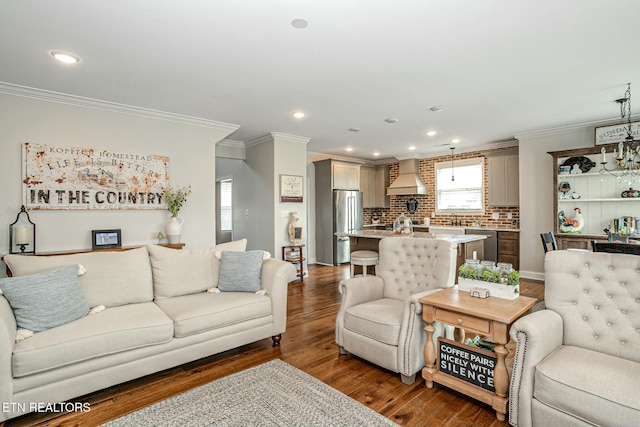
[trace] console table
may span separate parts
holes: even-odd
[[[141,244],[136,246],[131,246],[111,248],[93,249],[83,249],[73,250],[59,251],[43,252],[39,252],[35,254],[27,254],[22,256],[40,256],[65,255],[102,251],[124,251],[134,249],[141,247]],[[165,244],[158,244],[161,246],[173,249],[180,250],[185,246],[185,243],[170,244],[169,243]],[[5,266],[7,278],[13,276],[8,266]],[[4,255],[0,260],[4,261]]]
[[[451,287],[424,297],[419,300],[423,307],[423,318],[426,323],[427,338],[424,351],[426,367],[421,372],[428,388],[432,388],[434,382],[444,385],[490,405],[496,411],[497,420],[504,421],[507,414],[509,377],[505,362],[508,350],[505,346],[509,339],[509,328],[512,323],[529,312],[537,300],[533,298],[521,296],[513,300],[491,297],[484,299],[472,297],[468,292],[459,291],[455,288]],[[496,362],[493,374],[495,393],[440,371],[440,363],[436,364],[436,357],[440,362],[440,354],[436,350],[433,340],[435,329],[433,325],[435,321],[450,325],[464,330],[459,339],[460,343],[464,341],[464,331],[474,332],[482,336],[490,336],[497,344],[495,348]],[[466,347],[470,350],[477,349],[460,344],[462,348]]]

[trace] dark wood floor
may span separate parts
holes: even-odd
[[[94,426],[187,390],[273,359],[278,358],[304,371],[357,400],[399,424],[409,426],[475,426],[508,427],[507,423],[498,421],[490,407],[437,384],[428,390],[420,377],[412,386],[402,385],[399,375],[385,370],[353,356],[339,356],[334,339],[334,324],[340,299],[336,284],[350,273],[348,267],[309,266],[310,277],[302,283],[296,282],[289,285],[288,325],[280,348],[272,348],[270,338],[230,351],[171,369],[85,396],[74,401],[91,403],[91,410],[85,413],[43,414],[31,414],[6,422],[6,427],[34,425],[63,426]],[[544,291],[542,282],[522,280],[521,294],[542,299]]]

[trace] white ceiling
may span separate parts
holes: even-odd
[[[452,138],[460,138],[460,149],[511,139],[522,134],[580,124],[617,121],[619,110],[614,100],[622,97],[629,81],[635,94],[634,115],[640,110],[640,0],[126,0],[0,0],[0,82],[7,83],[241,125],[229,139],[246,142],[274,131],[311,138],[307,150],[372,160],[374,150],[382,157],[421,157],[444,151]],[[51,50],[69,51],[82,59],[76,66],[59,65],[48,55]],[[290,22],[299,17],[309,22],[306,29],[295,29]],[[300,121],[290,116],[295,109],[308,114]],[[429,128],[439,131],[435,138],[424,135]],[[429,111],[436,104],[444,107],[442,113]],[[385,123],[385,118],[398,118],[395,124]]]

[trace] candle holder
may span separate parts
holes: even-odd
[[[9,254],[35,254],[36,248],[36,225],[31,221],[28,212],[23,204],[15,220],[9,227]],[[31,250],[26,249],[31,248]]]

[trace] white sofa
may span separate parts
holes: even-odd
[[[258,263],[262,292],[216,291],[222,262],[215,256],[218,251],[245,251],[246,239],[199,250],[175,250],[155,245],[117,252],[92,252],[69,255],[37,256],[6,255],[4,259],[13,276],[26,276],[48,271],[57,267],[78,264],[87,272],[77,278],[88,307],[106,306],[104,310],[40,332],[15,343],[17,325],[13,310],[6,298],[0,294],[0,400],[3,404],[0,422],[33,411],[33,404],[61,402],[123,382],[263,339],[272,337],[276,346],[286,328],[287,284],[295,278],[295,269],[290,263],[270,258]]]
[[[519,427],[544,426],[629,426],[640,425],[640,307],[640,256],[576,251],[551,251],[545,255],[545,310],[536,311],[516,321],[509,332],[517,343],[509,393],[509,423]]]

